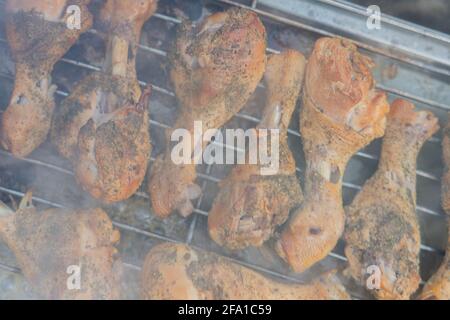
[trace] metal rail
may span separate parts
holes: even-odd
[[[326,16],[324,25],[331,30],[337,29],[341,32],[350,34],[354,43],[358,46],[372,52],[407,63],[438,74],[450,76],[450,61],[448,57],[448,44],[450,39],[447,35],[385,15],[381,15],[382,22],[387,25],[389,31],[399,33],[394,39],[386,39],[385,34],[378,34],[365,28],[363,34],[356,31],[367,18],[367,14],[364,14],[359,6],[355,6],[343,1],[317,0],[306,0],[302,1],[290,0],[278,1],[264,0],[254,1],[250,6],[231,0],[213,0],[213,1],[252,10],[260,15],[278,22],[315,33],[321,36],[326,36],[344,38],[338,33],[320,28],[301,21],[310,20],[309,13],[315,10],[315,14]],[[420,36],[429,37],[435,42],[433,44],[427,43],[423,46],[412,48],[410,44],[417,44],[408,37]],[[295,15],[297,20],[258,8],[258,4],[274,9],[287,15]],[[339,11],[350,18],[343,22],[340,16],[332,12]],[[403,30],[412,32],[411,34],[401,33]],[[445,67],[434,66],[434,63],[440,64]],[[335,8],[327,8],[327,5]],[[361,22],[361,16],[365,18]],[[363,39],[361,42],[357,38]]]

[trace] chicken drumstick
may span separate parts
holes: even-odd
[[[77,40],[80,34],[89,29],[92,23],[92,18],[87,8],[88,0],[60,0],[56,1],[42,0],[8,0],[6,4],[6,29],[7,37],[16,66],[16,70],[14,88],[9,105],[3,114],[1,125],[0,141],[2,146],[16,156],[23,157],[28,155],[42,143],[46,138],[50,128],[52,115],[55,103],[53,95],[57,87],[51,84],[51,73],[55,63],[62,57]],[[70,16],[66,11],[70,5],[77,5],[80,10],[80,28],[70,29],[67,25]]]
[[[144,178],[151,149],[148,127],[148,103],[150,92],[149,86],[142,94],[136,77],[135,60],[141,29],[144,23],[156,10],[156,0],[135,1],[134,5],[129,2],[114,0],[108,0],[100,14],[102,30],[109,33],[108,48],[104,71],[95,73],[82,80],[56,112],[52,130],[52,140],[62,154],[73,161],[77,180],[94,197],[106,203],[120,201],[128,198],[138,189]]]
[[[304,57],[300,52],[293,50],[288,50],[278,55],[272,55],[268,60],[265,76],[265,81],[268,92],[266,105],[263,115],[263,119],[258,128],[271,129],[279,129],[279,168],[275,174],[261,175],[261,164],[253,164],[237,165],[228,177],[220,183],[220,191],[208,216],[208,222],[209,234],[214,241],[231,249],[240,249],[250,245],[259,246],[271,236],[275,227],[285,222],[291,208],[300,204],[303,198],[300,186],[296,176],[296,168],[295,161],[289,148],[287,138],[287,129],[301,89],[306,61]]]
[[[332,273],[327,274],[307,285],[291,284],[280,283],[265,277],[247,268],[231,262],[215,254],[192,249],[182,244],[164,243],[152,248],[145,260],[141,277],[141,298],[146,299],[171,300],[183,300],[187,299],[198,300],[221,300],[225,299],[238,300],[245,300],[249,299],[262,300],[271,299],[275,300],[300,299],[305,300],[332,299],[339,300],[350,299],[344,288]]]
[[[384,93],[377,92],[373,89],[374,83],[370,70],[373,64],[369,58],[359,53],[354,45],[344,40],[333,38],[322,38],[317,41],[306,68],[305,87],[303,94],[303,105],[300,117],[300,127],[307,166],[305,177],[305,199],[302,205],[290,218],[278,241],[276,248],[281,257],[285,259],[295,271],[301,272],[326,256],[335,246],[344,229],[344,212],[341,192],[342,180],[346,165],[351,156],[374,139],[383,135],[386,117],[389,107]]]
[[[171,55],[172,66],[171,77],[181,109],[173,129],[183,128],[189,131],[193,137],[194,121],[202,121],[203,130],[219,128],[243,107],[261,79],[264,71],[266,60],[265,52],[266,46],[266,35],[264,27],[256,14],[247,10],[232,8],[225,12],[217,13],[210,16],[197,26],[193,26],[189,23],[184,23],[179,30],[174,50]],[[200,195],[199,187],[194,183],[196,176],[195,164],[176,164],[172,161],[170,146],[155,162],[152,169],[149,184],[149,191],[154,212],[163,219],[176,209],[184,216],[189,215],[193,209],[191,201]],[[171,129],[167,134],[167,141],[170,141]],[[191,144],[193,151],[194,147],[194,140]]]
[[[62,209],[49,209],[42,212],[37,212],[36,208],[31,205],[31,193],[27,193],[21,201],[18,211],[14,212],[0,201],[0,238],[5,242],[15,255],[18,264],[24,275],[39,295],[45,299],[120,299],[120,281],[122,265],[117,256],[117,251],[114,246],[119,240],[120,234],[113,226],[107,214],[102,209],[82,210],[73,211]],[[80,283],[80,288],[68,288],[71,266],[79,267]]]
[[[361,191],[355,198],[351,205],[346,208],[347,217],[345,234],[346,244],[345,252],[349,262],[349,270],[352,277],[365,286],[368,276],[374,271],[368,272],[369,266],[376,266],[380,272],[380,288],[372,291],[376,297],[382,299],[408,299],[417,289],[420,282],[419,267],[420,239],[420,232],[415,210],[416,202],[416,159],[419,151],[424,142],[438,130],[437,118],[428,112],[414,112],[414,105],[404,100],[397,99],[391,105],[378,170],[366,183]]]

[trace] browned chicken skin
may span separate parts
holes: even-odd
[[[427,299],[450,300],[450,217],[449,219],[450,211],[450,137],[450,121],[444,131],[442,144],[443,152],[444,172],[442,180],[442,206],[447,215],[448,239],[446,253],[443,261],[437,272],[429,279],[424,287],[420,296],[421,299]]]
[[[151,150],[148,128],[148,104],[150,91],[148,86],[137,103],[124,101],[118,104],[119,108],[105,115],[107,120],[101,118],[97,120],[94,115],[81,129],[78,136],[78,155],[75,165],[75,171],[77,180],[92,196],[101,200],[106,203],[119,201],[129,198],[139,187],[144,179]],[[108,94],[113,93],[109,90]]]
[[[118,231],[113,229],[112,223],[106,213],[100,209],[82,210],[49,209],[39,213],[31,204],[31,194],[27,193],[22,200],[18,210],[14,212],[0,202],[0,238],[5,242],[15,255],[18,265],[39,296],[48,299],[120,299],[120,281],[122,265],[117,256],[117,251],[114,245],[119,241],[120,235]],[[80,289],[69,289],[67,284],[70,276],[68,272],[70,266],[78,266],[80,273]]]
[[[144,179],[151,149],[148,127],[148,107],[150,87],[146,88],[142,95],[136,76],[135,61],[140,35],[140,31],[144,23],[156,10],[156,0],[127,2],[112,0],[108,0],[102,10],[100,16],[101,31],[108,35],[108,49],[103,72],[94,73],[80,82],[71,94],[56,111],[51,136],[60,153],[71,160],[74,164],[77,180],[92,196],[106,203],[119,201],[129,198],[138,188]]]
[[[51,1],[47,0],[8,0],[6,4],[6,29],[7,37],[16,66],[15,83],[9,105],[3,114],[1,126],[1,145],[16,156],[22,157],[27,155],[39,146],[46,138],[50,128],[52,115],[54,107],[54,93],[57,87],[51,84],[51,73],[54,65],[69,49],[77,40],[80,34],[87,30],[92,25],[92,18],[86,6],[90,2],[86,0]],[[66,12],[67,7],[71,5],[78,5],[81,11],[81,28],[72,30],[67,27],[67,20],[70,16]]]
[[[265,66],[266,33],[263,25],[255,13],[241,9],[234,8],[225,12],[213,14],[196,27],[188,23],[184,23],[179,30],[175,46],[170,59],[172,64],[171,77],[180,106],[180,112],[173,129],[183,128],[193,133],[194,121],[202,121],[203,130],[219,128],[243,107],[262,77]],[[183,215],[189,215],[193,209],[191,201],[200,195],[199,187],[195,185],[196,173],[195,164],[177,165],[171,160],[171,149],[169,145],[163,155],[159,156],[152,168],[149,187],[152,204],[155,214],[162,218],[167,217],[175,208]],[[167,141],[170,141],[171,129],[167,133]]]
[[[262,300],[272,299],[276,300],[299,299],[350,299],[344,288],[333,274],[329,273],[307,285],[290,284],[280,283],[265,277],[247,268],[231,262],[213,253],[209,253],[193,249],[183,244],[164,243],[152,248],[145,260],[141,276],[141,297],[145,299],[170,300],[184,299],[203,300],[220,299],[241,300],[253,299]]]
[[[326,256],[335,246],[344,229],[344,213],[341,190],[343,176],[347,162],[351,156],[374,139],[383,135],[385,124],[385,117],[389,107],[384,93],[377,92],[373,89],[374,83],[370,70],[373,64],[371,60],[359,53],[354,45],[346,41],[334,38],[322,38],[317,41],[306,68],[305,83],[303,94],[303,105],[300,117],[300,127],[307,165],[305,177],[305,199],[302,205],[290,218],[278,241],[276,248],[281,257],[285,259],[295,271],[301,272]]]
[[[275,227],[285,222],[291,208],[300,204],[303,198],[300,186],[296,176],[296,168],[295,161],[289,148],[287,138],[287,129],[301,89],[306,61],[304,57],[300,52],[293,50],[288,50],[278,55],[272,55],[268,60],[265,76],[265,81],[268,92],[266,106],[264,110],[262,123],[257,128],[280,129],[279,148],[279,168],[275,174],[261,175],[261,164],[253,164],[237,165],[226,179],[220,182],[220,190],[208,215],[208,222],[209,234],[214,241],[231,249],[240,249],[250,245],[258,246],[271,237]]]
[[[350,275],[362,285],[366,287],[366,282],[369,275],[368,269],[371,265],[378,267],[381,273],[380,288],[370,290],[378,299],[408,299],[417,289],[420,283],[419,264],[420,242],[420,232],[415,210],[416,204],[416,158],[424,142],[438,130],[438,120],[430,112],[420,111],[414,111],[414,105],[408,101],[397,99],[391,105],[378,170],[366,183],[351,205],[346,208],[346,226],[345,235],[346,245],[345,252],[348,259]]]

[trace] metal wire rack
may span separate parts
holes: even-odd
[[[236,254],[222,251],[211,244],[205,244],[205,236],[200,236],[196,240],[196,235],[205,229],[204,219],[208,214],[208,206],[211,199],[207,195],[221,179],[221,175],[215,174],[214,165],[207,165],[197,176],[204,193],[195,203],[194,214],[190,218],[182,221],[186,224],[186,231],[183,238],[171,236],[169,232],[165,233],[150,231],[128,223],[119,219],[113,219],[113,224],[122,231],[137,234],[144,237],[161,241],[183,242],[195,247],[212,250],[224,255],[229,259],[264,273],[289,281],[302,282],[302,278],[282,268],[274,267],[269,263],[256,263],[245,258],[246,254]],[[215,9],[224,7],[235,6],[243,7],[256,12],[263,18],[267,28],[288,27],[301,32],[309,32],[316,37],[325,35],[330,36],[340,36],[328,30],[301,22],[271,9],[266,5],[261,5],[259,1],[204,0],[202,5],[207,6],[211,5]],[[417,95],[408,90],[378,82],[377,87],[392,96],[410,99],[428,109],[439,110],[443,113],[449,109],[445,102]],[[428,71],[436,74],[440,77],[448,71],[443,67],[429,66],[420,61],[414,60],[402,54],[397,55],[389,50],[384,50],[366,43],[356,40],[357,44],[369,52],[409,65],[423,69],[427,66]],[[15,160],[39,168],[44,168],[58,175],[64,175],[73,176],[73,172],[65,166],[53,163],[33,154],[33,156]],[[432,220],[436,224],[444,225],[444,215],[438,206],[431,206],[421,203],[419,198],[417,209],[418,215],[423,216],[425,223]],[[417,169],[418,178],[425,181],[426,186],[432,186],[432,193],[439,193],[440,183],[440,170],[430,170],[429,166],[425,169]],[[432,255],[434,263],[431,268],[436,267],[442,258],[444,245],[439,245],[439,240],[432,244],[423,242],[421,246],[422,253]],[[159,43],[154,45],[140,43],[139,48],[139,53],[166,60],[167,54],[166,49]],[[166,11],[163,5],[150,20],[171,25],[177,25],[182,21]],[[353,158],[362,163],[369,161],[374,168],[378,157],[376,148],[369,148],[357,153]],[[61,63],[90,71],[100,71],[99,67],[68,56],[62,58]],[[245,121],[249,127],[255,126],[261,120],[256,116],[243,110],[234,117],[239,121]],[[38,196],[38,190],[33,199],[36,203],[46,206],[64,208],[67,204]],[[151,81],[155,92],[174,100],[175,95],[168,87],[161,85],[164,81],[155,82]],[[339,246],[326,258],[338,265],[345,263],[346,259]],[[20,197],[24,195],[23,191],[10,186],[2,185],[0,179],[0,194]],[[363,182],[358,183],[352,178],[348,179],[344,178],[343,188],[354,194],[359,190]],[[170,125],[151,117],[150,122],[153,130],[163,130],[171,127]],[[0,162],[13,163],[14,158],[8,151],[0,150]],[[19,268],[0,261],[0,269],[7,272],[20,273]],[[440,148],[440,137],[436,136],[426,143],[434,150]],[[131,272],[140,270],[139,263],[129,262],[124,264]],[[289,129],[289,137],[297,140],[300,136],[297,128],[293,127]],[[134,196],[148,200],[148,193],[139,190]],[[66,97],[69,93],[58,89],[57,95],[62,98]],[[13,81],[13,77],[5,73],[0,73],[0,77]],[[279,48],[269,47],[267,53],[279,53]],[[354,298],[365,298],[358,291],[352,292]],[[6,40],[0,35],[0,46],[7,46]],[[301,175],[303,164],[298,163],[297,171]],[[140,85],[144,86],[149,82],[140,80]],[[259,89],[264,90],[264,85],[260,84]],[[155,159],[153,155],[150,160],[152,163]],[[428,270],[427,276],[434,270]],[[138,75],[143,71],[138,68]],[[89,32],[95,34],[95,29]],[[160,0],[163,4],[168,1]],[[0,7],[4,0],[0,0]],[[152,96],[151,106],[154,100]],[[234,146],[225,146],[230,148]]]

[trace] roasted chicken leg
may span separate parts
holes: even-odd
[[[414,105],[408,101],[397,99],[391,105],[378,170],[366,183],[351,205],[346,208],[346,223],[345,236],[346,244],[345,253],[348,259],[350,275],[362,285],[366,286],[367,279],[373,271],[368,271],[371,266],[377,267],[380,272],[379,288],[369,288],[378,299],[408,299],[417,289],[420,283],[419,264],[420,242],[420,232],[415,210],[416,206],[416,158],[424,142],[438,130],[438,120],[430,112],[420,111],[414,111]]]
[[[450,300],[450,217],[449,219],[450,211],[450,123],[449,121],[444,131],[442,144],[443,152],[444,173],[442,180],[442,206],[447,215],[448,237],[447,248],[445,256],[443,261],[437,272],[429,279],[424,287],[420,296],[421,299],[427,299]],[[449,117],[450,122],[450,116]]]
[[[373,64],[369,58],[359,53],[354,45],[347,41],[334,38],[322,38],[317,41],[306,68],[305,83],[303,94],[303,105],[300,117],[300,127],[307,166],[305,176],[305,199],[302,205],[289,219],[277,243],[276,248],[281,257],[285,259],[295,271],[301,272],[326,256],[335,246],[344,229],[345,221],[341,190],[342,180],[346,165],[351,156],[374,139],[383,135],[389,106],[386,100],[385,94],[374,90],[374,82],[370,70]]]
[[[231,262],[215,254],[192,249],[182,244],[164,243],[152,248],[145,260],[141,276],[141,295],[142,299],[173,300],[183,300],[187,299],[200,300],[245,300],[249,299],[262,300],[312,299],[316,300],[321,299],[350,299],[344,288],[333,274],[329,273],[307,285],[290,284],[280,283],[265,277],[247,268]]]
[[[101,12],[101,30],[109,35],[107,55],[103,72],[94,73],[81,81],[70,95],[56,111],[52,131],[52,140],[62,155],[73,161],[77,180],[92,196],[106,203],[120,201],[128,198],[136,191],[144,179],[151,150],[148,122],[148,106],[150,86],[142,94],[136,77],[135,60],[141,29],[144,23],[156,10],[156,0],[126,2],[115,0],[108,0]]]
[[[57,87],[51,84],[51,73],[55,63],[62,57],[77,40],[80,34],[87,30],[92,25],[92,18],[87,8],[88,0],[61,0],[57,1],[41,0],[8,0],[6,4],[6,32],[12,55],[16,65],[15,83],[9,105],[3,114],[1,125],[0,141],[2,146],[16,156],[22,157],[27,155],[39,146],[46,138],[49,131],[55,103],[53,95]],[[71,16],[66,11],[70,5],[77,5],[80,10],[80,28],[70,29],[67,25]]]
[[[261,170],[261,164],[251,164],[237,165],[226,179],[220,182],[220,190],[208,215],[208,222],[209,234],[214,241],[231,249],[240,249],[250,245],[258,246],[271,237],[275,227],[285,222],[291,208],[300,204],[303,199],[302,191],[296,176],[296,168],[295,161],[288,145],[287,136],[287,129],[301,89],[306,61],[304,57],[300,52],[293,50],[288,50],[278,55],[272,55],[268,60],[265,76],[265,81],[268,93],[266,106],[263,112],[263,119],[256,129],[279,129],[279,169],[272,174],[263,174]]]
[[[38,213],[31,203],[31,193],[27,193],[23,198],[16,213],[0,202],[0,238],[5,242],[15,255],[18,265],[25,277],[31,284],[39,296],[48,299],[120,299],[120,282],[122,265],[117,256],[117,251],[114,246],[119,240],[120,235],[118,231],[113,229],[113,225],[105,212],[100,209],[82,210],[49,209]],[[72,288],[68,286],[71,275],[75,275],[75,267],[79,268],[80,286]]]
[[[234,8],[225,12],[217,13],[210,16],[197,26],[192,26],[189,22],[183,23],[178,33],[175,46],[170,58],[172,64],[171,77],[180,106],[180,111],[173,129],[185,128],[193,136],[194,121],[202,121],[203,130],[219,128],[243,107],[261,79],[265,68],[266,58],[266,35],[264,27],[256,14],[246,10]],[[194,183],[196,176],[195,164],[175,164],[171,158],[170,144],[153,165],[149,183],[149,191],[154,212],[163,219],[176,209],[185,217],[194,210],[191,201],[200,195],[199,187]],[[191,141],[192,152],[197,145],[202,142]],[[172,130],[167,131],[167,141],[170,141]]]

